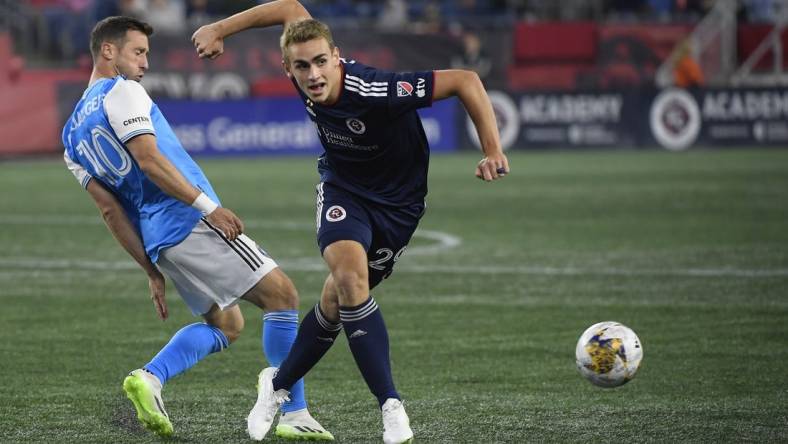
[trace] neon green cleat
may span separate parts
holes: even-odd
[[[131,372],[125,379],[123,383],[123,388],[127,396],[132,402],[137,412],[137,417],[144,427],[162,437],[170,437],[173,433],[173,427],[164,408],[161,398],[161,383],[155,376],[142,369],[138,369]]]
[[[334,441],[334,436],[326,430],[309,414],[308,410],[304,409],[294,412],[286,413],[281,415],[275,431],[275,435],[281,438],[295,440],[330,441]]]

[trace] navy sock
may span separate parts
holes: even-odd
[[[374,299],[370,296],[368,300],[360,305],[353,307],[346,307],[340,306],[340,319],[344,327],[352,353],[359,369],[370,390],[377,398],[381,407],[388,398],[401,399],[395,388],[390,367],[389,342],[387,331],[382,315]]]
[[[144,366],[145,370],[155,375],[163,385],[170,379],[187,370],[209,354],[220,351],[228,346],[228,340],[219,328],[203,323],[194,323],[186,326],[179,330],[154,358]]]
[[[289,390],[298,380],[303,378],[308,372],[325,354],[333,344],[343,325],[332,323],[325,318],[317,304],[314,309],[309,311],[301,322],[296,338],[289,353],[279,367],[279,371],[273,381],[274,390],[284,388]]]

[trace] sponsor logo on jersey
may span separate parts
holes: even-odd
[[[346,123],[347,127],[354,133],[359,135],[364,133],[366,129],[365,124],[361,120],[354,118],[347,118]]]
[[[150,122],[149,118],[145,116],[138,116],[140,117],[136,117],[123,121],[123,126],[127,126],[138,123],[146,122]]]
[[[327,221],[332,222],[337,222],[343,220],[346,216],[346,212],[343,207],[336,205],[329,208],[326,212],[326,217]]]
[[[411,83],[404,81],[397,81],[397,96],[402,97],[411,96],[413,91],[413,87]]]
[[[422,98],[425,96],[425,88],[426,82],[424,78],[419,78],[418,80],[417,78],[416,93],[417,97]]]

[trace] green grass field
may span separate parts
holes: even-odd
[[[477,156],[437,156],[432,160],[427,216],[391,278],[374,291],[389,326],[394,374],[419,442],[788,442],[788,150],[740,150],[675,153],[653,151],[530,153],[511,154],[512,174],[500,183],[482,183],[471,176]],[[95,207],[60,161],[0,162],[0,443],[25,442],[136,443],[161,441],[139,427],[120,386],[125,374],[147,362],[179,327],[196,320],[169,286],[170,320],[160,323],[148,298],[146,279],[102,226]],[[303,311],[314,305],[326,273],[314,241],[314,159],[200,160],[225,204],[247,221],[247,232],[277,258],[299,288]],[[210,357],[166,386],[163,396],[175,428],[174,442],[248,442],[244,420],[255,399],[256,374],[266,365],[260,349],[261,313],[250,304],[243,304],[247,325],[242,337],[227,351]],[[312,413],[343,443],[381,442],[381,418],[342,338],[306,379]],[[617,320],[635,329],[644,345],[644,362],[634,381],[617,389],[597,389],[579,376],[574,364],[575,341],[587,326],[602,320]]]

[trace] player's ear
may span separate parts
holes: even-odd
[[[332,51],[332,56],[334,59],[336,63],[335,62],[335,66],[337,66],[339,65],[340,53],[339,48],[336,46],[335,46]]]
[[[104,58],[108,60],[112,60],[114,57],[115,52],[115,48],[113,44],[109,42],[103,42],[101,45],[101,54]]]
[[[288,78],[292,78],[292,74],[290,70],[289,66],[286,60],[284,59],[282,59],[282,66],[285,71]]]

